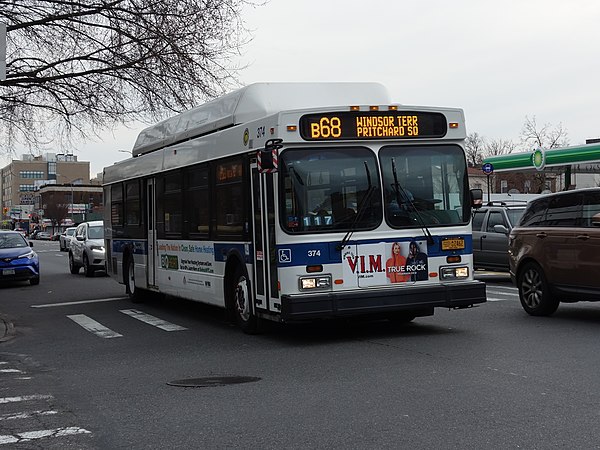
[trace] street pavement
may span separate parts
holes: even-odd
[[[12,337],[14,333],[14,327],[8,318],[0,313],[0,342],[4,342]]]

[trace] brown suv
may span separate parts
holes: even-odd
[[[511,278],[518,288],[521,303],[526,312],[535,316],[553,315],[561,302],[600,301],[600,188],[589,188],[546,195],[531,201],[516,227],[512,229],[509,238],[509,261]]]

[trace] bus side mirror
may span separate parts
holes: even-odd
[[[259,172],[264,172],[269,173],[277,171],[278,167],[278,150],[283,147],[282,142],[284,141],[281,139],[269,139],[265,144],[265,148],[258,151],[257,154],[257,163]]]
[[[476,209],[480,208],[483,204],[483,190],[478,188],[476,189],[472,189],[470,190],[471,198],[471,207],[475,209]]]
[[[257,157],[259,162],[259,167],[260,171],[271,171],[275,168],[273,154],[271,150],[261,149],[258,153]]]

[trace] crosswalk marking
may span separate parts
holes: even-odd
[[[67,317],[85,329],[93,333],[99,337],[104,338],[113,338],[122,337],[122,335],[104,326],[98,322],[83,314],[77,314],[75,315],[67,315]]]
[[[21,396],[11,397],[6,397],[0,398],[0,404],[4,404],[11,403],[26,401],[37,400],[43,400],[52,399],[53,397],[52,395],[42,394],[34,394],[32,395]]]
[[[41,416],[45,416],[58,414],[58,411],[54,410],[47,410],[45,411],[39,410],[35,411],[21,413],[17,413],[7,414],[0,415],[0,421],[4,420],[27,419],[34,417]]]
[[[90,300],[83,300],[79,301],[65,302],[46,304],[41,304],[31,305],[32,308],[43,308],[63,306],[67,306],[81,304],[96,303],[103,302],[118,301],[127,299],[127,297],[115,297],[113,298],[96,299]]]
[[[0,435],[0,445],[7,444],[11,444],[49,437],[60,437],[79,434],[90,434],[91,432],[83,428],[75,427],[65,427],[53,429],[31,431],[27,432],[17,433],[13,435]]]
[[[486,291],[488,301],[507,301],[518,300],[518,289],[514,287],[493,287],[487,286]]]
[[[187,328],[165,321],[154,316],[150,315],[138,310],[132,309],[127,309],[125,310],[120,310],[120,312],[130,316],[145,323],[152,325],[165,331],[179,331],[186,330]]]

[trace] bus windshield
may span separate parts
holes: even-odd
[[[468,181],[465,169],[466,165],[463,151],[459,146],[451,145],[424,146],[385,146],[380,151],[380,161],[382,169],[385,203],[386,201],[385,217],[388,224],[394,228],[398,228],[463,224],[469,221]]]
[[[374,229],[382,222],[382,214],[380,182],[375,155],[371,150],[363,147],[338,147],[331,148],[289,149],[281,154],[280,163],[281,183],[284,205],[281,215],[281,228],[290,233],[296,233],[354,229],[359,230]]]

